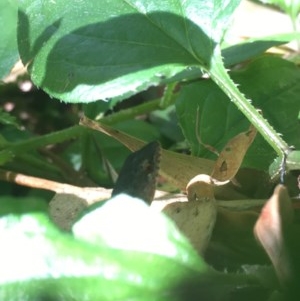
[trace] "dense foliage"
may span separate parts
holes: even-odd
[[[294,281],[299,275],[297,238],[299,233],[297,205],[293,199],[299,198],[300,141],[299,115],[300,75],[296,52],[285,50],[283,55],[266,51],[300,38],[297,28],[297,19],[300,8],[299,1],[271,1],[287,13],[293,21],[293,33],[249,40],[237,44],[230,42],[227,33],[240,0],[166,0],[129,0],[77,1],[71,5],[65,1],[21,0],[17,3],[7,0],[0,3],[1,44],[0,49],[0,76],[3,81],[0,87],[0,164],[0,244],[0,300],[254,300],[283,300],[300,296]],[[108,189],[112,187],[125,159],[142,142],[159,141],[164,151],[161,161],[161,176],[158,181],[159,189],[171,192],[174,198],[197,173],[210,174],[217,157],[228,150],[228,142],[241,133],[248,133],[250,123],[259,132],[244,158],[238,174],[226,188],[215,192],[216,201],[236,201],[231,208],[219,206],[215,227],[206,253],[200,255],[171,219],[160,212],[154,212],[141,200],[122,194],[111,199]],[[272,195],[274,185],[283,180],[291,198],[280,190],[272,196],[282,205],[275,205],[279,228],[269,233],[267,222],[255,230],[264,249],[255,241],[253,229],[265,200]],[[49,217],[50,205],[60,197],[64,204],[79,204],[70,209],[68,231],[61,230]],[[101,132],[79,125],[82,115],[111,127]],[[283,266],[295,266],[280,274],[276,255],[281,249],[288,250],[282,258]],[[110,199],[88,210],[83,210],[97,198]],[[22,62],[21,73],[16,69],[10,71],[19,58]],[[246,206],[251,200],[260,202],[258,207]],[[97,187],[103,187],[103,195],[99,194]],[[266,246],[270,234],[272,244]],[[239,146],[229,150],[237,153]]]

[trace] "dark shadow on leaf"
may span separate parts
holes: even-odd
[[[222,50],[222,55],[225,67],[229,67],[242,62],[246,60],[249,60],[263,53],[268,49],[272,47],[281,45],[285,43],[284,41],[277,41],[269,40],[271,41],[257,40],[259,41],[248,42],[234,45],[229,47]]]
[[[18,28],[17,32],[18,38],[17,37],[19,51],[21,55],[23,64],[25,65],[29,63],[32,67],[32,62],[40,50],[43,46],[43,44],[47,42],[56,32],[59,28],[61,23],[61,19],[56,21],[46,28],[43,32],[35,42],[34,45],[30,45],[30,25],[28,21],[28,18],[25,13],[20,10],[18,12]],[[21,25],[19,25],[22,24],[22,28]]]
[[[41,86],[51,93],[62,93],[71,91],[76,87],[83,84],[91,86],[103,84],[126,75],[133,74],[145,70],[153,70],[152,76],[156,78],[156,83],[160,83],[172,74],[172,66],[191,67],[196,66],[208,68],[216,43],[209,37],[195,24],[188,20],[173,14],[159,12],[145,15],[138,14],[129,14],[103,22],[88,25],[72,32],[59,39],[48,56],[47,61],[46,72]],[[34,57],[43,43],[54,31],[51,25],[38,40],[33,49]]]
[[[267,300],[270,294],[270,290],[260,285],[258,281],[248,282],[241,285],[237,279],[236,275],[223,273],[211,275],[208,273],[201,276],[188,277],[184,278],[171,289],[171,295],[176,296],[176,300],[185,301],[226,301],[238,301],[236,300],[250,301],[254,300],[259,301]]]

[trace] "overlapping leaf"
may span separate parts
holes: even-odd
[[[35,84],[41,87],[51,95],[68,102],[87,102],[99,99],[116,98],[120,99],[133,94],[152,85],[156,85],[189,67],[195,66],[209,69],[211,58],[227,27],[230,17],[240,1],[236,0],[199,1],[195,0],[183,1],[179,0],[157,1],[116,0],[110,1],[81,1],[72,6],[62,0],[53,2],[49,1],[23,0],[20,5],[19,24],[19,48],[22,59],[25,64],[29,64],[29,70]]]
[[[94,244],[85,243],[75,239],[70,235],[61,233],[51,224],[46,216],[38,214],[20,216],[10,215],[0,220],[0,231],[1,251],[0,294],[2,300],[34,300],[48,298],[62,300],[92,300],[141,299],[147,300],[147,295],[151,291],[156,291],[160,300],[159,295],[164,293],[172,295],[172,289],[178,285],[181,280],[187,279],[191,276],[207,271],[207,268],[186,244],[187,250],[183,246],[184,261],[176,261],[177,255],[170,253],[168,257],[155,254],[151,252],[123,251],[125,247],[113,248],[106,244],[105,240]],[[176,239],[182,240],[182,236],[173,233],[174,241],[164,242],[176,251]],[[161,253],[169,251],[161,247]],[[144,233],[146,239],[148,233]]]
[[[1,79],[8,74],[10,70],[16,62],[18,58],[17,41],[16,31],[17,15],[17,9],[16,5],[11,1],[1,1],[0,6],[0,25],[2,29],[1,33],[0,54],[0,79]]]
[[[184,300],[188,297],[201,296],[202,300],[223,300],[224,294],[230,295],[233,289],[242,284],[246,285],[257,282],[251,277],[246,276],[222,274],[215,272],[207,266],[188,242],[177,229],[172,222],[160,213],[151,212],[147,205],[140,200],[131,198],[123,195],[119,195],[85,216],[74,227],[74,233],[76,237],[61,232],[49,222],[48,216],[41,214],[9,215],[0,219],[0,236],[1,250],[0,263],[1,267],[0,276],[0,292],[1,300],[11,301],[16,300],[118,300]]]
[[[253,104],[261,110],[264,117],[269,120],[275,129],[282,134],[289,144],[299,148],[299,142],[300,128],[297,119],[299,108],[299,103],[298,96],[300,92],[298,82],[300,78],[300,73],[296,66],[292,63],[277,57],[266,56],[254,60],[248,67],[243,70],[232,72],[231,76],[245,94],[253,100]],[[197,131],[203,143],[211,145],[220,151],[225,144],[234,136],[241,132],[246,130],[249,123],[245,118],[228,99],[216,84],[210,80],[203,80],[201,81],[185,85],[181,90],[176,106],[181,126],[194,154],[201,156],[210,156],[209,151],[202,146],[199,142],[196,135]],[[276,155],[259,134],[245,157],[244,166],[252,167],[266,170]],[[199,127],[196,128],[197,118]],[[273,109],[276,104],[276,110]],[[199,113],[197,117],[197,109]]]
[[[160,168],[161,175],[170,181],[174,185],[178,188],[185,190],[187,184],[191,178],[199,174],[204,173],[210,173],[213,167],[213,162],[210,160],[199,158],[162,149]],[[95,122],[87,118],[83,118],[80,123],[83,125],[106,134],[118,140],[132,151],[136,151],[145,145],[145,142],[127,134],[121,131],[100,123]]]

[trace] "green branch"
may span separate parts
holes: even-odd
[[[28,139],[24,141],[14,143],[6,145],[6,147],[0,151],[0,164],[3,164],[8,161],[19,155],[34,149],[38,149],[47,145],[59,143],[79,136],[83,132],[84,128],[78,125],[72,127],[45,135]]]
[[[101,122],[105,124],[110,125],[127,120],[132,119],[137,116],[149,113],[155,110],[160,109],[161,100],[159,97],[158,99],[152,100],[130,108],[122,110],[111,115],[105,116],[105,117],[101,119]]]
[[[47,145],[59,143],[74,138],[79,137],[82,132],[87,130],[87,129],[78,125],[76,125],[69,128],[48,134],[41,136],[36,137],[19,142],[13,143],[2,143],[2,150],[0,150],[0,165],[1,165],[17,156],[23,155],[25,153],[29,151],[41,148]],[[159,98],[128,109],[123,110],[114,114],[105,117],[100,121],[106,124],[114,124],[126,120],[131,119],[137,116],[148,113],[161,108],[161,99]]]
[[[231,79],[228,74],[224,66],[220,56],[215,55],[212,61],[211,68],[209,72],[211,77],[214,81],[225,93],[230,99],[246,117],[257,129],[258,131],[271,146],[281,158],[286,155],[290,152],[290,147],[281,137],[268,122],[254,107],[251,103],[239,90],[236,85]]]

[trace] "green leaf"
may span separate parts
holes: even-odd
[[[107,166],[102,162],[108,161],[116,171],[120,170],[126,158],[130,154],[129,150],[114,139],[108,136],[98,132],[94,132],[81,138],[85,141],[76,141],[77,146],[82,147],[83,154],[81,163],[85,169],[95,182],[103,183],[110,186],[113,185],[107,171]],[[160,135],[157,129],[152,125],[140,120],[128,120],[115,125],[116,129],[123,131],[138,138],[149,142],[152,141],[159,140]],[[69,158],[73,151],[73,157],[74,155],[74,148],[69,150],[70,154],[66,154]],[[75,152],[80,156],[80,152],[78,148]]]
[[[300,151],[291,151],[286,157],[284,160],[281,158],[276,158],[269,168],[269,173],[271,177],[271,178],[275,179],[279,176],[281,171],[287,172],[295,170],[299,171],[300,169]]]
[[[285,40],[251,40],[244,43],[237,44],[226,48],[222,50],[222,53],[224,64],[227,67],[243,62],[247,60],[252,59],[259,55],[264,53],[267,50],[272,47],[277,46],[284,44],[291,40],[289,39]]]
[[[233,45],[227,45],[223,48],[221,52],[223,59],[224,64],[227,68],[243,62],[254,58],[262,54],[271,47],[275,47],[292,41],[300,38],[300,35],[297,31],[292,33],[278,34],[264,37],[249,39],[245,42]],[[190,80],[202,77],[203,73],[199,68],[195,67],[191,67],[179,73],[173,77],[169,79],[163,81],[163,83],[168,83],[176,81],[186,80]]]
[[[201,259],[185,237],[179,231],[173,222],[163,215],[155,211],[151,211],[149,207],[144,201],[128,196],[124,194],[120,194],[106,202],[105,204],[86,215],[73,226],[73,234],[77,237],[96,244],[105,244],[113,248],[127,250],[152,253],[161,255],[172,258],[181,263],[192,268],[198,268],[203,271],[209,269]],[[189,254],[188,258],[185,254]]]
[[[300,170],[300,151],[291,151],[291,153],[287,155],[286,162],[288,171],[289,170]]]
[[[125,252],[104,246],[91,245],[75,239],[68,235],[60,232],[50,224],[47,217],[42,215],[25,215],[21,217],[15,216],[9,216],[0,220],[1,257],[0,290],[2,300],[35,300],[47,298],[61,300],[124,300],[130,297],[134,300],[143,296],[147,300],[146,294],[156,291],[158,295],[174,287],[181,277],[189,279],[189,273],[195,276],[195,269],[191,269],[161,256],[136,252]],[[167,270],[171,272],[169,276],[165,275]],[[157,266],[164,269],[158,271]]]
[[[3,216],[9,214],[18,214],[34,212],[47,212],[48,208],[48,205],[46,201],[42,199],[34,197],[29,197],[25,198],[25,197],[20,198],[9,196],[4,196],[0,197],[0,216]]]
[[[0,124],[8,125],[12,125],[18,128],[19,128],[20,125],[19,124],[17,118],[13,116],[7,112],[3,111],[0,107]]]
[[[210,63],[215,47],[220,41],[228,24],[230,17],[240,1],[238,0],[223,1],[171,0],[161,2],[157,1],[137,0],[124,1],[120,0],[107,1],[83,1],[70,5],[63,0],[49,1],[24,0],[20,5],[19,24],[19,49],[23,63],[29,65],[29,69],[33,82],[51,95],[67,102],[87,102],[110,98],[121,99],[145,89],[152,85],[158,85],[163,81],[193,66],[209,69]]]
[[[240,63],[244,61],[252,59],[263,53],[270,48],[273,47],[288,43],[294,40],[300,39],[300,32],[292,32],[290,33],[284,33],[268,36],[256,38],[249,39],[245,42],[230,46],[227,47],[222,50],[222,53],[224,64],[227,67]]]
[[[252,99],[254,106],[260,108],[264,117],[269,120],[276,130],[281,133],[288,142],[296,147],[300,147],[299,140],[300,130],[297,118],[299,107],[299,102],[298,97],[300,90],[298,83],[300,79],[300,73],[298,68],[292,63],[277,57],[265,56],[257,59],[248,65],[245,69],[231,72],[230,76],[238,84],[243,93]],[[196,136],[197,130],[203,143],[211,145],[220,151],[230,138],[247,129],[249,123],[247,120],[222,91],[212,80],[200,80],[200,81],[185,85],[181,90],[176,105],[178,117],[185,136],[189,142],[191,147],[192,153],[199,156],[212,157],[208,150],[203,147],[199,142]],[[248,152],[244,162],[244,166],[267,170],[268,167],[276,155],[259,134]],[[199,108],[199,117],[198,128],[196,128],[197,112],[197,108]]]
[[[279,34],[263,37],[249,39],[245,42],[233,45],[227,45],[223,48],[221,52],[223,58],[224,66],[229,67],[235,65],[254,58],[262,54],[271,47],[275,47],[280,45],[285,44],[294,40],[300,39],[300,33],[296,32],[289,33]],[[176,75],[172,78],[167,80],[166,83],[168,83],[173,80],[174,81],[179,81],[183,79],[190,80],[202,77],[203,73],[199,68],[191,67]]]
[[[178,126],[178,122],[174,105],[169,105],[166,109],[153,111],[150,116],[150,119],[153,124],[160,130],[161,134],[168,138],[172,141],[181,142],[184,138],[181,130]]]
[[[208,267],[169,220],[159,213],[153,214],[145,206],[141,200],[128,199],[118,195],[108,208],[103,205],[103,213],[112,214],[108,216],[100,215],[112,226],[107,233],[98,227],[105,224],[102,220],[95,224],[93,218],[93,212],[85,217],[73,228],[77,238],[61,232],[49,222],[49,218],[44,214],[10,215],[0,219],[0,236],[1,250],[0,263],[1,267],[0,276],[0,295],[2,300],[68,300],[72,301],[91,300],[185,300],[190,297],[203,300],[229,300],[236,289],[241,285],[248,287],[259,284],[253,276],[224,274],[218,273]],[[120,234],[131,235],[122,229],[129,227],[114,218],[128,212],[132,227],[136,221],[134,232],[137,240],[129,239],[129,245],[120,245],[113,247],[111,243],[118,235],[116,229],[121,231],[116,241],[127,239]],[[154,240],[151,248],[146,247],[141,243],[151,244],[147,239]],[[97,231],[102,233],[96,240],[92,237]],[[143,216],[130,215],[131,209]],[[123,201],[130,206],[125,211]],[[147,210],[148,214],[146,221],[142,220]],[[146,230],[144,239],[140,230]],[[113,238],[106,240],[112,231]],[[141,248],[133,250],[140,242]],[[154,222],[158,223],[163,228],[158,228]],[[94,213],[99,216],[98,208]],[[87,225],[88,221],[92,221],[92,225]],[[145,221],[150,223],[145,227]]]
[[[11,1],[0,1],[0,28],[2,28],[1,34],[0,53],[0,79],[1,79],[8,74],[13,66],[16,62],[18,58],[17,39],[17,8],[16,4]]]

